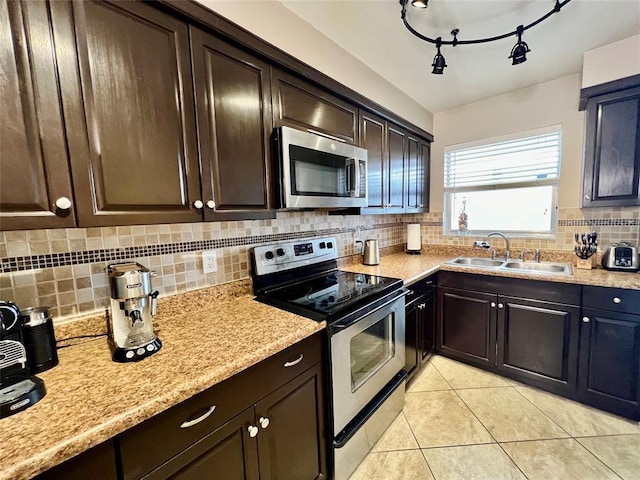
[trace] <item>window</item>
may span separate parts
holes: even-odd
[[[446,147],[444,157],[445,180],[444,217],[444,234],[462,235],[469,234],[481,235],[494,231],[500,231],[515,236],[554,236],[557,220],[557,194],[560,168],[561,148],[561,125],[525,132],[510,136]]]

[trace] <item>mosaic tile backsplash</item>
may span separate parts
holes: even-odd
[[[382,248],[397,246],[406,243],[406,223],[421,223],[422,244],[468,247],[479,237],[444,236],[442,232],[442,212],[417,215],[350,216],[330,215],[323,211],[311,212],[279,212],[275,220],[90,228],[60,229],[0,232],[0,299],[14,301],[22,308],[32,305],[50,305],[56,322],[75,316],[100,312],[108,305],[109,292],[105,269],[107,264],[127,260],[136,261],[157,271],[153,286],[164,296],[249,278],[249,249],[255,245],[318,236],[336,236],[340,257],[347,258],[356,254],[354,240],[378,239]],[[544,250],[569,251],[573,250],[573,236],[576,231],[596,230],[599,234],[601,248],[619,240],[638,245],[640,238],[640,207],[622,208],[561,209],[558,215],[559,223],[556,239],[512,239],[511,246],[514,256],[524,249],[540,248]],[[202,273],[201,250],[216,250],[219,271],[209,274]]]

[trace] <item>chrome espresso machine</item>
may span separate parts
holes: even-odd
[[[162,347],[162,343],[154,333],[153,324],[153,317],[157,312],[157,305],[158,291],[153,291],[151,279],[156,273],[137,263],[128,262],[108,265],[107,270],[111,295],[111,302],[109,332],[110,343],[113,353],[113,360],[117,362],[129,362],[138,361],[155,353]]]

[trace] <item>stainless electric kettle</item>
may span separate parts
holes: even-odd
[[[364,241],[363,256],[363,265],[377,265],[380,263],[379,248],[379,244],[378,240],[374,239],[368,239]]]

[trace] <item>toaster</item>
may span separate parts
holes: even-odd
[[[640,259],[637,248],[626,242],[622,242],[615,244],[613,244],[606,249],[602,257],[602,267],[608,270],[631,271],[635,272],[640,270]]]

